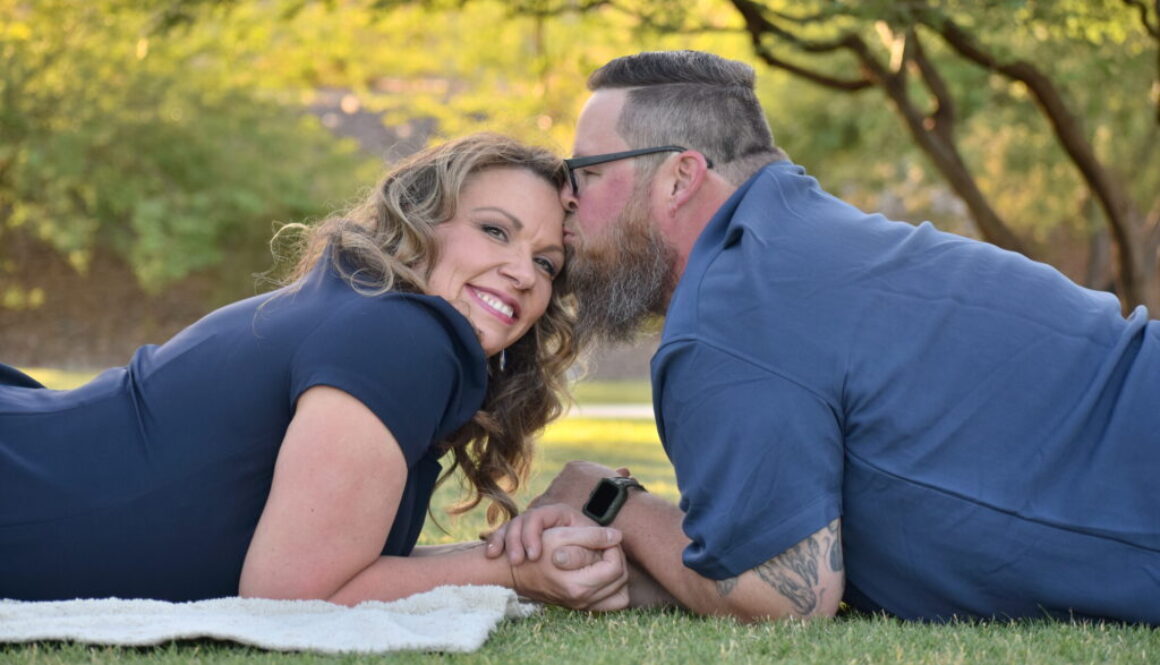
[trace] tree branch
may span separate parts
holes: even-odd
[[[654,20],[651,16],[622,6],[614,1],[604,0],[596,0],[601,4],[605,4],[611,9],[638,20],[641,26],[658,33],[678,35],[725,34],[737,33],[743,31],[739,29],[714,25],[703,25],[695,27],[677,27],[660,23]]]
[[[1002,248],[1032,256],[1026,246],[1011,230],[990,205],[980,190],[974,178],[950,137],[950,130],[943,134],[930,131],[926,117],[916,108],[907,91],[904,77],[895,75],[874,57],[865,43],[856,37],[851,40],[851,48],[894,104],[916,143],[929,157],[970,211],[980,233],[985,240]]]
[[[761,7],[748,0],[731,0],[745,22],[745,29],[749,33],[755,53],[762,61],[774,68],[778,68],[822,86],[848,92],[860,91],[875,85],[871,79],[865,76],[857,78],[840,78],[793,63],[773,53],[763,42],[763,35],[771,34],[802,50],[806,50],[804,41],[792,34],[776,26],[763,15]],[[822,49],[832,51],[846,47],[842,44],[835,45],[831,44]],[[822,47],[815,43],[811,48],[817,49]]]
[[[1160,89],[1160,0],[1154,0],[1153,11],[1155,15],[1155,24],[1150,20],[1148,8],[1144,0],[1123,0],[1124,4],[1137,10],[1140,21],[1147,33],[1153,37],[1157,43],[1156,61],[1157,75],[1154,81],[1154,90]],[[1156,125],[1160,126],[1160,99],[1156,99],[1155,119]]]
[[[796,16],[776,10],[768,9],[769,14],[776,17],[781,20],[800,25],[805,25],[824,22],[839,14],[839,12],[834,12],[820,11],[816,14],[801,16]]]
[[[742,16],[751,35],[770,34],[804,52],[809,53],[824,53],[837,51],[848,48],[847,40],[853,35],[847,34],[830,41],[816,41],[804,39],[782,28],[766,18],[764,6],[750,0],[731,0],[731,2]]]
[[[897,110],[918,146],[930,157],[936,167],[967,206],[982,236],[988,241],[1001,247],[1030,255],[1023,243],[990,206],[955,146],[948,123],[937,132],[932,131],[931,123],[915,105],[908,92],[905,59],[913,56],[903,53],[895,69],[880,62],[869,46],[855,33],[848,33],[831,42],[810,42],[776,26],[764,15],[760,7],[748,0],[731,0],[743,17],[757,56],[768,64],[830,88],[846,91],[854,91],[873,86],[882,88]],[[844,50],[854,55],[861,65],[864,75],[860,80],[843,80],[795,65],[773,54],[763,42],[765,34],[781,39],[799,50],[812,53]],[[929,70],[923,77],[934,81],[936,89],[947,96],[941,101],[947,110],[954,108],[945,84],[928,61],[925,65]],[[943,121],[950,122],[944,113]],[[892,35],[884,38],[891,42]],[[908,48],[903,41],[903,51]]]
[[[932,124],[932,131],[940,134],[948,141],[953,141],[953,131],[956,120],[955,102],[947,84],[934,65],[926,55],[925,50],[922,46],[917,31],[912,28],[908,31],[908,41],[911,46],[909,50],[910,57],[919,71],[926,86],[935,98],[935,108],[929,117]]]
[[[1003,62],[983,49],[972,36],[945,16],[933,17],[928,14],[921,14],[919,20],[943,37],[947,44],[967,59],[988,70],[1000,73],[1027,86],[1051,125],[1058,140],[1101,205],[1120,252],[1120,274],[1126,302],[1142,302],[1137,291],[1140,277],[1133,254],[1133,234],[1129,219],[1136,217],[1132,201],[1109,170],[1096,158],[1094,150],[1082,131],[1079,120],[1070,110],[1050,79],[1030,63],[1023,61]]]
[[[1153,205],[1146,218],[1146,222],[1149,229],[1149,241],[1155,245],[1160,245],[1160,196],[1158,196]]]
[[[1130,8],[1135,8],[1139,15],[1140,20],[1147,32],[1160,41],[1160,0],[1155,0],[1154,10],[1157,15],[1157,24],[1155,25],[1150,21],[1149,10],[1144,0],[1121,0]]]
[[[575,2],[563,2],[553,5],[541,2],[516,2],[508,5],[509,15],[517,15],[538,18],[551,18],[573,13],[580,14],[603,7],[611,7],[622,11],[626,11],[612,0],[579,0]]]
[[[864,77],[856,79],[844,79],[833,77],[817,71],[811,70],[783,59],[776,55],[760,42],[760,35],[752,34],[752,40],[756,55],[764,62],[770,66],[780,69],[822,86],[847,92],[855,92],[874,87],[875,83],[868,77]]]

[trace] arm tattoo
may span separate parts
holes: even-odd
[[[754,570],[760,578],[790,601],[796,610],[803,615],[810,614],[818,605],[818,596],[813,587],[819,582],[818,565],[821,549],[816,536],[812,536],[779,555],[757,566]]]
[[[844,566],[840,534],[840,520],[836,519],[824,529],[753,569],[757,576],[789,601],[800,614],[807,615],[817,608],[824,589],[814,591],[820,581],[819,566],[824,560],[833,572],[841,572]],[[724,597],[730,594],[737,585],[739,576],[715,581],[719,595]]]
[[[827,526],[827,530],[832,539],[829,546],[829,561],[830,569],[835,572],[840,572],[844,569],[843,554],[840,532],[839,521],[835,520]]]
[[[822,530],[753,569],[759,578],[791,602],[796,611],[804,616],[812,613],[818,606],[825,589],[816,589],[820,582],[819,565],[828,564],[832,572],[842,571],[844,567],[840,536],[840,520],[836,519]]]

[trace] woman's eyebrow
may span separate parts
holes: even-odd
[[[499,207],[491,206],[481,206],[479,207],[473,208],[473,212],[487,211],[499,213],[505,217],[521,232],[524,228],[524,224],[516,217],[509,212]]]
[[[523,223],[516,217],[509,212],[499,207],[493,206],[480,206],[472,209],[473,212],[486,211],[498,213],[507,218],[518,231],[523,231],[525,227]],[[557,252],[562,254],[566,254],[565,249],[559,245],[551,245],[542,249],[541,251]]]

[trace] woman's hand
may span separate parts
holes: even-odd
[[[601,551],[568,542],[559,542],[549,535],[568,529],[576,530],[586,525],[593,530],[601,530],[595,523],[580,512],[564,504],[552,504],[532,509],[514,519],[489,536],[484,554],[489,558],[497,558],[506,552],[513,567],[539,560],[541,551],[547,553],[543,558],[551,562],[558,570],[577,570],[596,564],[602,557]],[[677,601],[643,569],[626,560],[628,570],[627,597],[628,607],[678,606]],[[623,542],[623,534],[615,529],[606,527],[602,530],[618,534],[617,543]],[[618,596],[614,599],[617,604],[626,598]],[[621,609],[603,606],[598,609]]]
[[[513,566],[521,564],[528,560],[533,561],[539,560],[544,549],[542,539],[545,531],[552,528],[591,527],[599,527],[596,523],[571,506],[564,504],[550,504],[531,509],[516,517],[488,536],[485,554],[488,558],[496,558],[506,552],[509,561]],[[569,558],[579,561],[587,561],[585,552],[575,551],[573,547],[568,545],[560,545],[556,551],[556,556],[562,560]]]
[[[541,538],[544,556],[510,565],[516,592],[538,601],[580,610],[599,611],[619,610],[628,606],[629,598],[627,583],[629,572],[623,552],[619,546],[622,534],[614,529],[590,526],[565,526],[543,530]]]

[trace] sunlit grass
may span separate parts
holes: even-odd
[[[551,424],[537,444],[536,459],[529,482],[515,495],[521,506],[544,491],[554,476],[569,460],[586,460],[601,463],[611,468],[626,467],[653,493],[675,501],[679,498],[674,476],[651,420],[598,420],[566,418]],[[474,538],[489,528],[480,510],[452,518],[446,514],[445,509],[463,497],[458,478],[452,478],[438,489],[433,499],[433,513],[439,525],[428,522],[421,538],[426,544],[438,544]]]
[[[593,448],[612,450],[628,444],[655,444],[659,446],[659,439],[655,425],[652,420],[625,420],[574,418],[564,418],[549,425],[541,437],[542,443],[559,443],[579,441],[589,441]]]
[[[86,383],[97,374],[92,371],[74,371],[46,368],[22,368],[23,371],[49,388],[60,390],[72,389]]]
[[[581,403],[600,404],[640,403],[645,404],[651,403],[651,388],[648,380],[635,380],[631,381],[582,381],[575,384],[572,388],[576,401]],[[86,370],[78,371],[39,367],[21,369],[48,387],[56,389],[71,389],[83,384],[95,376],[98,371]]]
[[[618,381],[580,381],[572,387],[576,401],[581,403],[600,404],[608,403],[612,404],[637,403],[651,404],[652,398],[650,381],[646,380]]]

